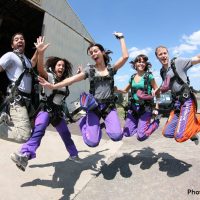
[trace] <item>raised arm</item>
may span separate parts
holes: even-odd
[[[41,85],[48,88],[52,89],[56,89],[61,88],[65,86],[68,86],[76,82],[83,80],[85,78],[85,74],[84,72],[80,72],[80,73],[68,78],[67,78],[60,82],[56,84],[52,84],[45,80],[44,78],[40,77],[38,78],[40,79],[38,79]]]
[[[116,71],[124,65],[127,60],[128,60],[129,56],[125,41],[123,34],[118,32],[114,32],[115,37],[120,41],[121,48],[122,54],[122,55],[114,65],[114,68]]]
[[[35,67],[37,63],[38,55],[37,48],[33,55],[31,59],[32,68],[33,67]]]
[[[44,53],[47,48],[49,45],[50,44],[46,44],[44,43],[45,37],[39,36],[41,37],[37,38],[37,42],[35,43],[34,43],[37,49],[38,60],[37,64],[37,68],[39,75],[47,80],[48,76],[48,75],[45,69],[44,68]]]

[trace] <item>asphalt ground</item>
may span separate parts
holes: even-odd
[[[139,142],[135,137],[125,138],[119,142],[114,142],[109,139],[105,133],[98,147],[94,148],[87,147],[84,143],[80,134],[77,124],[70,124],[69,127],[72,133],[72,137],[79,151],[79,155],[82,159],[81,163],[75,163],[68,160],[68,154],[59,136],[52,127],[49,127],[39,149],[37,151],[37,155],[36,159],[31,160],[25,172],[20,171],[10,159],[10,154],[18,150],[21,144],[0,140],[0,158],[1,156],[0,167],[1,171],[0,176],[0,200],[44,200],[48,199],[57,200],[68,200],[72,199],[79,200],[125,200],[161,200],[169,200],[174,199],[178,200],[193,199],[200,199],[200,145],[196,145],[190,141],[179,144],[173,139],[164,138],[161,133],[161,129],[167,119],[163,118],[159,127],[151,136],[147,141]]]

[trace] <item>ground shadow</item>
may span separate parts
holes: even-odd
[[[97,175],[97,176],[101,174],[102,172],[103,177],[108,180],[110,180],[114,178],[118,172],[119,172],[121,176],[125,178],[129,178],[132,174],[132,172],[130,169],[129,165],[135,165],[140,164],[140,168],[144,170],[147,169],[149,169],[153,164],[157,162],[158,159],[156,154],[152,151],[154,151],[152,148],[148,147],[146,148],[141,149],[143,150],[135,150],[129,153],[122,154],[124,155],[122,156],[117,158],[110,163],[111,164],[102,163],[102,166],[100,171]],[[138,154],[134,157],[131,155],[136,152]]]
[[[74,187],[81,174],[84,170],[88,170],[90,169],[96,172],[98,172],[99,171],[97,167],[97,162],[105,157],[104,155],[101,155],[101,152],[105,151],[108,149],[100,151],[99,151],[94,154],[90,155],[83,159],[82,159],[81,163],[77,163],[68,160],[59,162],[50,163],[38,165],[32,165],[28,167],[32,168],[39,167],[39,168],[50,167],[54,167],[55,171],[53,175],[52,180],[43,180],[38,178],[30,182],[25,183],[20,186],[23,187],[40,185],[49,187],[54,188],[63,188],[62,194],[63,196],[59,199],[62,200],[68,200],[70,199],[70,195],[74,193]]]
[[[163,172],[167,172],[167,174],[169,177],[173,177],[178,176],[182,174],[187,171],[189,171],[189,168],[193,166],[192,165],[185,162],[181,160],[177,159],[169,154],[167,153],[159,153],[158,156],[162,159],[159,162],[159,170]]]
[[[179,160],[167,153],[163,153],[155,154],[153,149],[149,147],[145,148],[141,149],[143,150],[135,150],[129,153],[123,154],[123,156],[119,157],[114,160],[109,164],[106,164],[103,160],[102,162],[102,166],[97,176],[101,174],[102,172],[103,177],[108,180],[110,180],[114,179],[118,172],[119,172],[122,177],[127,178],[131,177],[132,173],[132,172],[129,165],[136,165],[140,164],[140,168],[143,170],[149,169],[156,163],[158,163],[160,171],[167,172],[168,177],[172,177],[177,176],[187,171],[189,171],[189,169],[192,165],[180,160]],[[136,156],[131,155],[134,153],[138,153],[137,154]]]

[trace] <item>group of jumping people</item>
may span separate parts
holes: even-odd
[[[36,50],[31,60],[25,56],[25,41],[23,33],[15,33],[11,40],[11,46],[14,51],[4,54],[0,59],[0,72],[6,72],[9,82],[6,94],[1,93],[3,101],[0,106],[0,138],[17,142],[23,143],[19,151],[11,154],[11,158],[19,169],[25,171],[29,160],[36,157],[36,151],[40,145],[42,139],[49,124],[52,124],[60,135],[69,154],[69,160],[76,162],[82,162],[78,155],[78,151],[71,137],[71,133],[67,125],[65,115],[63,111],[63,104],[70,92],[68,86],[85,79],[89,78],[90,90],[80,94],[80,104],[87,113],[78,122],[81,134],[86,145],[91,147],[95,147],[99,145],[102,135],[103,127],[111,140],[116,141],[122,140],[123,136],[128,137],[135,135],[139,141],[145,141],[158,127],[162,116],[159,112],[159,104],[154,102],[154,98],[159,98],[160,94],[170,90],[172,94],[172,109],[169,117],[163,129],[163,136],[170,138],[174,138],[178,142],[183,142],[189,139],[198,144],[198,138],[197,134],[200,130],[200,117],[196,114],[197,108],[196,98],[193,89],[189,84],[189,80],[187,76],[187,70],[196,64],[200,63],[200,55],[190,58],[174,58],[170,60],[167,47],[162,46],[158,46],[155,51],[156,56],[162,65],[160,72],[163,82],[159,88],[151,71],[151,64],[146,55],[140,54],[129,63],[136,72],[130,77],[128,85],[124,89],[120,89],[115,86],[114,80],[114,76],[121,67],[125,64],[129,57],[123,33],[115,32],[114,36],[120,41],[122,56],[113,64],[110,63],[110,50],[106,50],[101,44],[91,43],[86,52],[95,63],[81,70],[76,74],[72,76],[73,66],[67,59],[54,56],[50,57],[44,63],[44,54],[49,45],[45,43],[44,37],[40,36],[34,44],[36,48]],[[124,127],[121,127],[120,119],[117,112],[115,93],[127,93],[130,92],[130,96],[128,106],[128,111],[126,115]],[[39,103],[37,107],[32,105],[35,76],[42,87]],[[104,120],[103,126],[100,120]]]

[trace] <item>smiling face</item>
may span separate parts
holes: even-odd
[[[160,47],[156,49],[156,55],[161,64],[165,67],[168,67],[169,60],[169,56],[168,51],[167,49],[163,47]]]
[[[101,51],[98,46],[92,46],[88,51],[88,52],[90,56],[95,62],[96,64],[100,64],[100,63],[104,62],[104,57],[103,56],[104,52]]]
[[[24,53],[25,46],[25,42],[24,37],[22,34],[17,34],[15,35],[14,35],[12,39],[11,46],[13,49],[14,50],[18,50],[20,53]]]
[[[137,62],[136,61],[134,66],[136,70],[141,72],[145,71],[145,69],[147,65],[147,62],[143,59],[145,58],[140,57]]]
[[[54,72],[58,78],[61,78],[62,77],[65,70],[65,64],[63,60],[60,60],[56,63]]]

